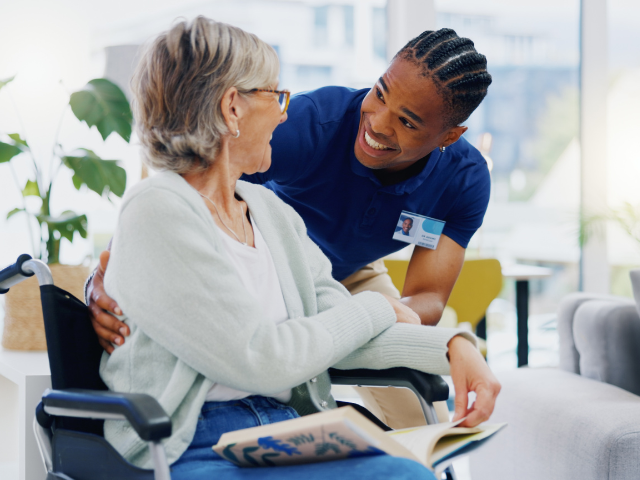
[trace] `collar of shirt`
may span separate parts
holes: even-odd
[[[400,183],[420,174],[429,160],[431,153],[415,162],[408,167],[402,170],[393,172],[389,172],[385,170],[373,170],[373,173],[383,186],[394,185]]]

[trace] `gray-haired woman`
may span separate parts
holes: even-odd
[[[421,327],[417,315],[398,301],[368,291],[351,297],[331,275],[331,263],[308,237],[300,216],[265,188],[238,181],[241,176],[270,168],[270,136],[279,123],[286,121],[287,92],[277,91],[278,63],[274,50],[255,36],[234,27],[200,17],[191,23],[182,22],[155,40],[139,64],[133,83],[136,123],[146,162],[162,172],[131,188],[123,203],[105,282],[106,292],[118,302],[131,333],[127,341],[102,359],[101,376],[112,390],[148,393],[156,398],[172,418],[174,430],[165,444],[174,479],[287,478],[302,475],[309,479],[347,476],[354,478],[434,478],[426,468],[409,460],[384,456],[356,458],[319,464],[271,469],[239,469],[210,450],[224,432],[289,419],[312,409],[305,391],[309,378],[326,379],[326,369],[334,364],[344,368],[405,366],[448,375],[450,356],[452,374],[470,377],[469,370],[486,368],[475,348],[473,336],[454,329]],[[105,422],[105,435],[115,448],[137,466],[150,466],[150,452],[126,423]],[[335,405],[326,385],[310,395],[320,404]]]

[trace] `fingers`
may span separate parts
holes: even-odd
[[[91,302],[89,306],[91,320],[103,329],[108,331],[110,335],[101,335],[94,326],[94,328],[100,337],[110,341],[114,341],[114,336],[122,335],[124,337],[128,336],[130,333],[129,327],[108,312],[101,308],[95,303]],[[122,343],[114,342],[119,345]],[[122,342],[125,340],[121,337]]]
[[[484,422],[489,419],[490,415],[485,409],[478,407],[475,402],[467,417],[459,426],[464,427],[474,427]]]
[[[412,309],[408,306],[404,304],[399,300],[388,297],[388,300],[394,309],[396,315],[396,319],[397,323],[404,323],[420,325],[421,321],[419,315]]]
[[[488,420],[493,412],[495,405],[496,398],[500,391],[500,384],[496,381],[485,385],[480,386],[475,390],[477,397],[466,419],[460,426],[473,427],[478,425],[483,422]]]
[[[100,259],[96,273],[91,282],[89,300],[89,308],[92,325],[98,336],[98,340],[100,344],[107,353],[111,354],[114,350],[113,344],[120,345],[124,343],[124,337],[130,334],[129,327],[109,313],[110,311],[122,316],[122,312],[116,302],[105,293],[103,280],[104,276],[110,256],[110,251],[103,251],[100,255]]]
[[[97,304],[101,309],[116,313],[118,315],[122,315],[122,311],[115,300],[114,300],[105,293],[103,279],[103,272],[99,268],[91,281],[89,299],[89,305]],[[103,252],[103,254],[109,254],[109,252]]]
[[[90,305],[96,305],[102,309],[111,312],[113,312],[118,315],[122,315],[122,311],[115,300],[114,300],[105,293],[103,289],[98,286],[94,286],[94,288],[92,291]]]
[[[455,386],[455,390],[456,392],[454,406],[455,404],[455,410],[453,420],[454,422],[466,416],[468,409],[468,392],[466,388]]]
[[[102,347],[109,355],[115,350],[111,343],[107,341],[102,339],[103,338],[98,338],[99,343]]]
[[[118,335],[113,334],[111,331],[103,327],[97,322],[92,322],[92,325],[97,335],[99,340],[104,347],[103,341],[110,344],[123,345],[124,341],[123,337]]]

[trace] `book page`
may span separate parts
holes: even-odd
[[[426,466],[431,467],[431,463],[429,460],[430,454],[433,450],[438,440],[450,430],[454,424],[451,423],[438,424],[386,432],[387,435],[410,451]]]
[[[493,426],[481,426],[469,428],[455,426],[463,420],[459,421],[454,423],[445,423],[388,432],[386,434],[402,445],[415,455],[421,462],[429,468],[433,468],[438,462],[474,441],[478,441],[491,435],[505,424]]]
[[[455,452],[464,448],[471,443],[478,442],[489,437],[501,429],[506,426],[506,422],[501,424],[487,425],[482,425],[473,429],[459,429],[462,430],[476,430],[475,434],[462,432],[462,435],[447,435],[442,437],[436,444],[430,458],[432,465],[436,465],[441,461],[452,456]]]

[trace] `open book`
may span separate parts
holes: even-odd
[[[412,459],[437,472],[442,470],[454,456],[467,452],[475,448],[507,424],[483,425],[473,428],[459,428],[453,422],[385,432],[351,407],[344,407],[278,423],[225,433],[213,450],[226,459],[242,467],[274,466],[309,463],[385,453],[390,455]]]

